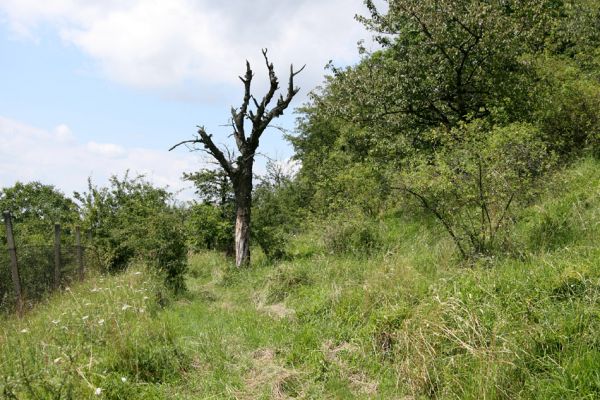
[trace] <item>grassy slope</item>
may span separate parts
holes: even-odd
[[[35,398],[28,385],[41,393],[53,393],[64,382],[63,396],[70,387],[76,398],[96,397],[93,393],[99,386],[105,398],[392,398],[497,399],[534,398],[600,398],[600,197],[600,163],[587,160],[555,180],[541,202],[527,211],[513,233],[524,256],[502,257],[474,267],[459,267],[453,258],[453,246],[436,226],[402,216],[391,218],[383,223],[384,249],[370,254],[331,255],[324,252],[316,233],[295,239],[295,258],[272,265],[256,260],[252,270],[235,271],[216,253],[193,256],[188,278],[189,294],[159,311],[156,280],[131,272],[115,278],[98,278],[37,308],[25,321],[8,320],[0,324],[0,391],[19,394],[18,398]],[[94,292],[96,287],[113,288]]]

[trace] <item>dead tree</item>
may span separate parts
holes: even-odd
[[[233,156],[227,149],[223,150],[213,143],[212,135],[208,134],[203,126],[198,126],[197,137],[191,140],[183,141],[171,147],[170,151],[181,145],[191,145],[193,150],[203,150],[212,156],[229,177],[233,185],[236,208],[235,245],[236,266],[248,265],[250,261],[250,232],[253,179],[253,166],[260,138],[273,119],[281,116],[299,90],[294,84],[294,79],[304,68],[295,71],[291,65],[286,95],[281,94],[272,108],[269,107],[279,87],[279,82],[274,70],[274,65],[270,63],[265,48],[262,52],[268,70],[269,80],[269,89],[260,102],[251,94],[251,84],[254,75],[249,62],[246,60],[246,74],[239,77],[244,86],[244,95],[240,108],[231,107],[231,123],[238,152],[237,156]],[[246,124],[247,120],[252,129],[248,136],[246,130]],[[199,149],[192,146],[201,145]]]

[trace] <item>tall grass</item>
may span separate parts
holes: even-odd
[[[185,368],[185,356],[180,353],[168,326],[156,318],[164,291],[159,279],[143,266],[138,266],[121,275],[112,277],[93,276],[84,284],[77,285],[51,297],[45,303],[39,305],[22,319],[6,318],[0,324],[0,392],[4,398],[30,399],[79,399],[97,396],[116,399],[149,398],[160,393],[156,383],[172,382],[178,379]]]

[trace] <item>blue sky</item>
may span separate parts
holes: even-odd
[[[322,81],[324,65],[331,59],[339,66],[357,62],[356,42],[370,35],[353,19],[354,14],[365,12],[361,0],[254,0],[232,0],[223,4],[206,0],[114,0],[92,1],[70,0],[0,0],[0,186],[10,186],[16,181],[37,180],[55,185],[66,193],[84,189],[88,175],[102,185],[111,174],[122,174],[126,169],[145,174],[158,185],[168,185],[175,191],[187,186],[180,179],[182,172],[195,170],[206,165],[206,156],[182,149],[168,154],[167,149],[174,143],[191,138],[197,125],[204,125],[221,143],[227,143],[229,129],[220,126],[228,122],[230,106],[239,104],[242,92],[237,76],[243,74],[245,59],[250,60],[255,74],[255,94],[261,97],[266,85],[266,72],[260,49],[266,47],[284,86],[289,63],[308,65],[297,81],[302,90],[292,107],[300,106],[308,92]],[[263,137],[260,150],[270,157],[285,161],[293,153],[279,131],[271,129]],[[295,118],[291,110],[275,124],[293,130]],[[189,198],[189,192],[183,192],[182,198]]]

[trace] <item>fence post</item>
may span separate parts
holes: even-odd
[[[54,227],[54,277],[53,286],[56,291],[60,287],[61,269],[61,228],[60,224],[55,224]]]
[[[84,276],[84,271],[83,252],[83,248],[81,244],[81,238],[80,227],[76,226],[75,230],[76,242],[77,257],[78,265],[78,270],[79,280],[83,282]]]
[[[23,313],[24,304],[22,294],[21,284],[18,267],[16,247],[14,239],[13,232],[12,220],[11,215],[9,211],[4,211],[3,214],[6,230],[8,249],[11,261],[11,267],[12,277],[17,303],[17,311],[20,317]]]

